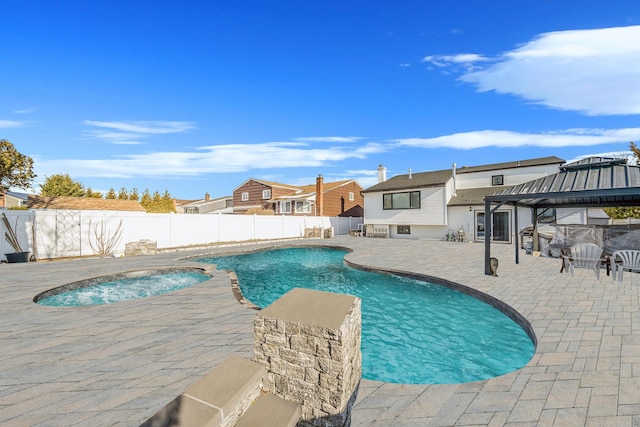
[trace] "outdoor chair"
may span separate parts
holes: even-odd
[[[618,250],[613,252],[610,258],[610,262],[613,280],[617,278],[620,283],[623,281],[623,272],[626,270],[632,272],[640,272],[640,250]]]
[[[563,259],[565,270],[571,273],[572,277],[574,274],[574,268],[582,268],[594,270],[597,279],[599,280],[600,266],[603,249],[592,243],[579,243],[570,247],[570,255],[563,255]]]

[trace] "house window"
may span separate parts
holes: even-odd
[[[504,175],[496,175],[492,176],[492,186],[497,186],[504,185]]]
[[[280,213],[291,213],[291,201],[281,201],[280,204]]]
[[[349,192],[349,201],[354,201],[355,199],[355,197],[354,192]]]
[[[398,209],[420,209],[420,191],[415,191],[411,192],[391,193],[383,194],[383,210]]]
[[[265,199],[270,199],[271,197],[271,190],[269,189],[262,191],[262,198]]]
[[[248,201],[249,199],[249,193],[247,192],[243,192],[241,196],[241,200],[244,201]]]
[[[190,208],[186,208],[185,213],[186,214],[198,214],[198,208],[194,207],[188,207]]]
[[[538,212],[538,216],[537,223],[542,224],[551,224],[556,222],[556,209],[554,208],[548,208],[543,211],[539,213]]]
[[[410,226],[408,225],[398,225],[397,228],[397,234],[411,234],[410,231]]]
[[[311,210],[310,206],[311,206],[309,202],[305,201],[296,201],[295,204],[295,212],[298,213],[309,213]]]

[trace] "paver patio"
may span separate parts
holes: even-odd
[[[50,307],[33,304],[33,298],[42,291],[74,281],[124,271],[202,264],[178,258],[197,254],[234,252],[272,245],[332,245],[350,248],[349,261],[363,266],[425,274],[463,284],[494,296],[519,311],[531,324],[537,338],[537,350],[531,361],[521,370],[489,380],[462,384],[426,385],[401,385],[362,380],[352,419],[352,426],[444,426],[459,425],[640,426],[640,276],[627,274],[623,283],[614,282],[602,272],[599,282],[590,270],[576,270],[574,277],[560,273],[560,260],[520,255],[520,264],[514,264],[514,245],[492,245],[492,254],[500,259],[499,277],[484,276],[484,244],[391,239],[375,239],[342,236],[325,240],[300,240],[271,244],[239,245],[125,258],[94,258],[0,265],[0,424],[13,426],[138,425],[230,354],[252,357],[254,311],[238,304],[231,291],[229,276],[217,271],[211,281],[160,296],[106,305],[82,307]]]

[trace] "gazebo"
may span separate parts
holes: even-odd
[[[560,167],[557,173],[505,189],[485,197],[485,266],[485,274],[490,276],[491,240],[491,214],[505,204],[515,206],[514,213],[515,230],[519,230],[517,207],[528,207],[533,210],[533,218],[538,219],[538,212],[550,208],[575,207],[621,207],[640,206],[640,166],[629,165],[626,158],[589,157]],[[515,232],[515,262],[519,264],[519,250],[518,233]],[[534,247],[537,251],[537,220],[533,220]]]

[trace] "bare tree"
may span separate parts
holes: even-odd
[[[99,255],[106,255],[112,253],[119,243],[122,237],[122,220],[120,220],[119,224],[113,233],[108,229],[104,220],[101,221],[100,225],[92,225],[91,219],[89,222],[89,243],[92,250]]]

